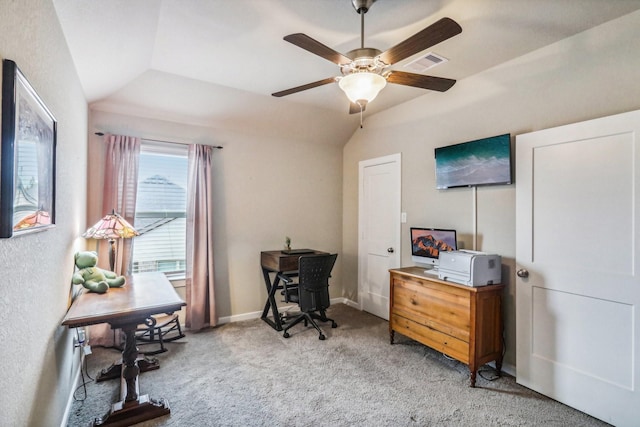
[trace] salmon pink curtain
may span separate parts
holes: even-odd
[[[104,216],[114,210],[130,223],[134,224],[137,189],[139,156],[141,140],[135,137],[116,135],[105,135],[105,141],[107,146],[106,155],[102,209]],[[115,273],[119,275],[128,275],[132,248],[132,239],[116,239],[116,252]],[[108,269],[108,241],[101,241],[99,253],[99,259],[104,268]]]
[[[218,321],[215,308],[214,287],[213,242],[211,175],[213,147],[205,145],[190,145],[188,152],[187,218],[186,233],[186,326],[194,331],[216,325]]]
[[[139,158],[141,139],[135,137],[107,134],[104,138],[106,149],[103,191],[102,212],[103,216],[114,210],[132,225],[134,222],[137,187]],[[91,345],[100,345],[107,346],[120,345],[120,334],[113,332],[107,324],[92,325],[89,330]],[[117,275],[128,275],[132,248],[132,239],[116,239],[116,257],[114,271]],[[109,244],[107,240],[98,240],[99,267],[109,270]],[[96,218],[91,220],[96,222],[101,218]]]

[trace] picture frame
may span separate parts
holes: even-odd
[[[13,60],[3,59],[2,100],[0,150],[0,238],[6,238],[49,229],[55,226],[55,181],[57,121]]]

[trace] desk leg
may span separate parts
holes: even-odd
[[[123,330],[126,336],[125,347],[123,351],[123,362],[122,377],[126,384],[126,392],[125,401],[128,402],[137,400],[138,396],[137,391],[137,384],[138,376],[140,371],[136,361],[138,356],[138,349],[136,345],[136,341],[135,334],[136,328],[126,327]]]
[[[171,412],[167,402],[163,399],[153,400],[147,395],[139,396],[139,386],[138,377],[140,370],[137,364],[138,350],[136,344],[135,335],[137,323],[123,326],[122,327],[126,337],[122,358],[121,401],[114,403],[110,412],[104,418],[97,418],[94,422],[94,426],[108,425],[109,426],[127,426],[168,414]]]
[[[267,323],[277,331],[282,331],[282,324],[275,300],[275,292],[277,291],[280,278],[276,275],[272,284],[269,275],[269,271],[263,268],[262,270],[265,283],[267,289],[268,297],[262,314],[261,319]],[[273,320],[269,319],[267,316],[270,308],[273,316]]]
[[[96,378],[96,382],[100,382],[117,378],[121,378],[122,372],[122,364],[123,366],[122,360],[106,368],[102,369],[100,373]],[[142,357],[138,357],[136,360],[138,366],[141,373],[153,370],[159,369],[160,366],[158,358]]]

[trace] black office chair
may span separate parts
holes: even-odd
[[[331,322],[331,327],[336,329],[337,325],[334,320],[326,317],[326,309],[330,307],[329,286],[329,278],[338,254],[318,254],[316,255],[304,255],[299,258],[298,273],[298,283],[294,283],[291,277],[283,275],[279,276],[283,283],[282,293],[285,298],[285,302],[293,302],[298,304],[301,311],[299,315],[292,317],[288,317],[283,334],[286,339],[290,336],[288,330],[303,321],[306,327],[309,323],[318,331],[320,340],[324,340],[326,336],[315,321]]]

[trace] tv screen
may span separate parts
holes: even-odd
[[[446,229],[428,228],[410,227],[411,239],[412,260],[416,263],[430,265],[438,267],[438,259],[440,251],[454,251],[457,247],[456,237],[456,230]]]
[[[503,184],[512,184],[512,178],[510,133],[448,146],[435,148],[435,155],[436,189],[444,189],[458,187]]]

